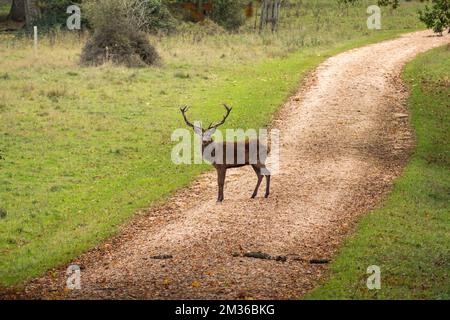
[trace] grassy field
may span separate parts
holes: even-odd
[[[266,33],[260,36],[244,29],[240,34],[221,34],[209,35],[203,29],[195,28],[174,36],[152,39],[163,57],[164,65],[157,68],[129,69],[107,65],[96,68],[82,68],[77,64],[84,38],[62,32],[42,39],[38,55],[34,56],[28,39],[21,39],[3,34],[0,46],[0,205],[4,214],[0,221],[0,284],[11,285],[41,274],[46,270],[69,260],[115,232],[118,226],[138,211],[165,197],[209,167],[205,166],[175,166],[170,159],[172,144],[170,137],[173,130],[184,126],[177,107],[183,104],[193,105],[192,118],[207,122],[221,118],[223,111],[220,104],[225,101],[235,108],[226,126],[241,128],[261,128],[268,123],[271,115],[296,88],[303,75],[328,57],[344,50],[389,38],[421,26],[415,16],[418,3],[405,3],[397,12],[386,10],[382,32],[366,30],[365,2],[344,14],[328,1],[307,1],[300,9],[290,8],[278,34]]]
[[[408,65],[404,73],[404,78],[411,88],[412,94],[409,100],[409,108],[412,114],[412,123],[417,134],[418,144],[414,155],[403,176],[396,181],[394,190],[382,207],[363,218],[355,235],[349,239],[333,263],[329,277],[321,286],[309,295],[309,299],[450,299],[450,226],[449,222],[450,178],[448,171],[450,164],[450,126],[450,106],[449,102],[450,90],[450,47],[446,46],[424,54]],[[369,291],[366,286],[366,268],[372,265],[378,265],[381,269],[381,290]]]

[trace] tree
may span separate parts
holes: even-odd
[[[33,22],[33,25],[37,25],[41,31],[48,31],[55,27],[65,28],[67,21],[68,15],[66,11],[68,7],[74,4],[79,5],[83,0],[39,0],[39,4],[40,12],[36,18]],[[83,25],[86,23],[83,21]]]
[[[279,20],[279,16],[282,0],[262,0],[261,5],[260,22],[259,31],[261,32],[266,25],[270,22],[272,26],[271,29],[273,33],[276,29],[278,25]]]
[[[26,20],[26,16],[25,5],[26,0],[13,0],[10,12],[8,16],[8,18],[14,21],[17,21],[22,22]]]
[[[446,28],[449,28],[450,33],[450,0],[433,0],[433,7],[426,6],[424,11],[420,10],[419,13],[420,20],[425,23],[428,28],[432,28],[435,33],[439,33],[441,35]]]
[[[13,0],[10,12],[8,16],[11,20],[23,22],[24,21],[29,24],[40,15],[40,10],[38,4],[38,0]]]

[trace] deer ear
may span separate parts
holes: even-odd
[[[216,131],[216,128],[212,128],[208,130],[204,133],[203,138],[204,136],[204,140],[210,140],[212,136]]]
[[[200,136],[204,135],[203,134],[202,128],[195,126],[194,128],[194,132]]]

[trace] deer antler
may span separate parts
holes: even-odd
[[[188,106],[184,106],[180,108],[180,112],[181,111],[185,121],[188,126],[194,128],[195,130],[195,125],[190,122],[187,118],[186,113],[189,109],[189,107]]]
[[[227,111],[226,115],[224,116],[223,120],[218,123],[214,125],[212,122],[208,128],[208,130],[214,128],[216,129],[217,128],[225,123],[230,114],[232,110],[233,109],[225,104],[223,104],[223,105]]]

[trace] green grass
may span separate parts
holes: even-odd
[[[408,105],[412,115],[412,123],[417,134],[418,143],[417,148],[402,177],[396,181],[393,191],[381,208],[364,217],[360,223],[355,235],[351,237],[340,251],[331,267],[329,278],[317,289],[307,296],[307,299],[450,299],[450,176],[448,170],[450,166],[450,106],[449,102],[450,90],[450,47],[446,46],[422,55],[406,67],[403,77],[412,89]],[[369,291],[366,286],[366,268],[371,265],[378,265],[381,269],[381,290]]]
[[[386,17],[383,32],[372,32],[364,29],[366,19],[364,6],[352,9],[348,15],[341,15],[334,6],[323,12],[323,21],[319,21],[307,10],[289,16],[279,33],[259,35],[249,32],[208,36],[191,31],[175,36],[154,40],[165,64],[159,68],[129,69],[108,65],[97,68],[80,68],[77,63],[84,39],[66,34],[56,34],[54,38],[41,38],[39,56],[33,57],[29,39],[3,38],[0,43],[0,147],[2,158],[0,162],[0,207],[8,213],[0,222],[0,284],[11,285],[41,274],[50,268],[67,261],[114,233],[120,225],[141,209],[167,197],[173,191],[187,184],[209,166],[175,166],[169,158],[173,144],[170,140],[172,130],[184,126],[177,107],[183,104],[193,105],[191,118],[209,122],[222,117],[221,102],[227,102],[235,108],[226,126],[242,128],[260,128],[268,123],[271,115],[296,88],[303,75],[329,56],[348,49],[394,37],[400,33],[420,27],[413,18],[418,4],[409,3]],[[325,4],[324,0],[311,3]]]

